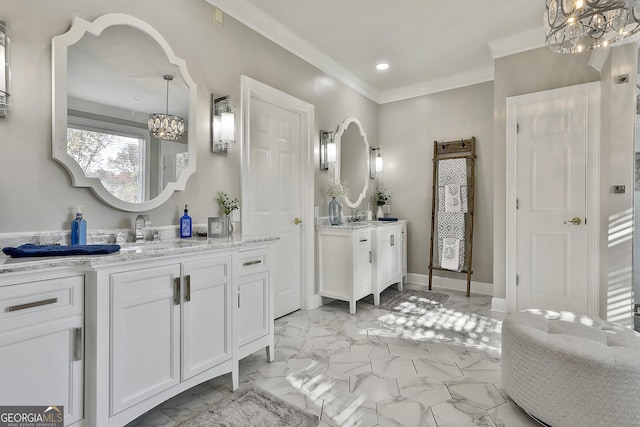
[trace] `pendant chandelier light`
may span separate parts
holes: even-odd
[[[546,0],[546,7],[544,22],[546,33],[546,46],[551,52],[566,53],[575,53],[607,46],[634,34],[640,30],[640,0]]]
[[[148,123],[148,128],[152,136],[159,139],[174,141],[179,139],[184,133],[184,118],[174,115],[169,115],[168,111],[169,99],[169,82],[173,80],[173,76],[169,75],[164,75],[163,77],[167,84],[166,109],[164,114],[160,113],[151,114]]]

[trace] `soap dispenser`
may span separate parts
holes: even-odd
[[[82,211],[82,206],[78,206],[76,210],[75,219],[71,223],[71,245],[86,245],[86,241],[87,223],[83,218]]]
[[[185,203],[184,214],[180,219],[180,238],[188,238],[192,237],[192,218],[188,214],[188,205]]]

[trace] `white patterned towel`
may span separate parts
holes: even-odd
[[[458,271],[462,270],[465,259],[465,213],[458,213],[438,212],[437,217],[437,227],[439,263],[441,267],[446,268],[443,264],[444,242],[445,239],[454,239],[458,241],[457,268],[452,270]]]
[[[440,160],[438,163],[438,210],[448,212],[468,212],[467,187],[467,160],[463,158],[459,159],[452,159]],[[448,193],[447,187],[451,188],[451,186],[455,186],[459,187],[459,208],[452,208],[452,205],[448,205],[446,200]]]
[[[452,184],[448,185],[445,185],[445,212],[461,212],[461,186],[456,184]]]
[[[459,258],[460,254],[459,250],[460,244],[460,240],[451,238],[444,238],[443,243],[442,258],[441,267],[450,270],[455,271],[459,271]]]

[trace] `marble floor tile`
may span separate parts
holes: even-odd
[[[387,427],[421,427],[427,425],[431,416],[429,407],[421,403],[400,396],[395,398],[384,401],[377,404],[378,417],[380,426]]]
[[[382,357],[371,357],[371,363],[373,372],[390,377],[398,378],[413,374],[417,372],[412,360],[394,355]]]
[[[332,356],[330,360],[329,369],[333,375],[347,377],[365,372],[371,372],[371,359],[367,354],[357,353],[346,353]]]
[[[492,360],[471,358],[457,363],[465,376],[469,376],[489,382],[493,384],[497,383],[501,381],[501,367],[499,363]]]
[[[284,377],[261,378],[256,383],[256,385],[270,392],[275,395],[280,395],[300,390],[304,379],[303,374],[298,375],[294,372]]]
[[[302,337],[281,337],[275,346],[276,350],[289,354],[295,354],[306,351],[311,351],[313,346],[313,341],[309,339]]]
[[[493,420],[486,411],[462,401],[457,401],[453,400],[432,406],[431,409],[438,427],[473,427],[482,426],[495,427],[496,425]]]
[[[351,393],[361,395],[373,402],[378,402],[392,398],[400,395],[396,379],[388,377],[372,372],[367,372],[355,376],[351,376],[349,380]]]
[[[315,369],[318,367],[325,367],[325,368],[329,366],[330,357],[326,355],[318,353],[311,351],[313,352],[302,352],[291,356],[288,361],[286,365],[288,370],[299,371],[305,371],[311,369]]]
[[[399,390],[401,395],[413,400],[424,404],[428,406],[432,406],[452,399],[452,397],[443,381],[430,377],[425,374],[416,374],[397,379]]]
[[[455,362],[429,357],[424,357],[419,359],[413,359],[414,366],[415,366],[418,373],[421,373],[440,380],[447,380],[459,377],[463,375],[463,373]]]
[[[341,427],[345,426],[360,427],[372,427],[378,425],[378,417],[376,404],[368,400],[362,395],[354,393],[342,393],[332,398],[324,400],[321,421],[332,427]]]
[[[388,344],[389,348],[389,353],[393,355],[399,356],[408,359],[415,359],[425,357],[430,355],[430,354],[425,345],[421,343],[416,343],[411,341],[403,340],[403,343],[395,344]]]
[[[160,405],[160,410],[176,422],[182,421],[190,418],[204,411],[218,400],[223,397],[223,393],[214,389],[209,384],[204,383],[186,391],[166,401]]]
[[[319,368],[306,371],[301,389],[302,392],[310,396],[324,400],[332,398],[339,394],[349,392],[349,378],[334,376],[327,368],[317,367]]]
[[[488,410],[488,412],[498,427],[539,427],[540,425],[526,414],[526,412],[512,402],[508,402]]]
[[[161,411],[156,409],[157,410],[152,410],[132,421],[128,426],[145,427],[171,427],[175,425],[176,421],[165,414]]]
[[[317,353],[321,354],[330,355],[350,352],[351,345],[353,341],[350,337],[342,335],[327,336],[329,337],[314,338],[312,350]]]
[[[294,390],[280,395],[278,396],[285,401],[301,409],[306,412],[314,415],[320,418],[322,411],[323,399],[316,399],[298,390]]]
[[[462,377],[445,381],[453,399],[459,401],[464,401],[469,404],[486,410],[507,402],[504,398],[493,384],[471,377],[464,376]]]
[[[370,357],[384,357],[390,354],[388,345],[381,341],[376,339],[369,339],[354,343],[351,346],[351,353],[362,353],[367,355]]]
[[[459,362],[472,358],[466,347],[459,345],[450,344],[442,343],[427,343],[426,345],[427,349],[432,357],[435,358],[447,361]]]

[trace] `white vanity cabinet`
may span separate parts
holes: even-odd
[[[270,285],[268,248],[259,248],[239,251],[234,256],[234,297],[233,301],[234,347],[234,366],[237,366],[238,361],[262,348],[266,349],[267,359],[270,363],[274,360],[273,301]],[[238,387],[238,375],[234,375],[233,384],[234,389]]]
[[[209,254],[178,263],[149,267],[139,266],[131,270],[110,273],[111,341],[110,345],[111,373],[111,416],[115,415],[147,399],[173,387],[231,358],[231,255],[216,256]]]
[[[391,285],[397,283],[400,291],[403,287],[403,236],[402,232],[403,228],[403,223],[394,223],[390,224],[379,225],[372,229],[371,234],[374,248],[373,265],[372,292],[374,296],[374,304],[379,306],[380,300],[380,293]]]
[[[371,259],[372,261],[370,227],[362,227],[360,228],[319,228],[317,232],[318,282],[320,296],[333,298],[349,302],[350,312],[355,315],[356,309],[356,301],[371,294]]]
[[[403,221],[402,226],[402,280],[403,284],[407,283],[408,273],[407,262],[408,240],[408,230],[407,221]]]
[[[40,273],[30,273],[4,276],[0,280],[0,401],[2,405],[50,406],[55,405],[64,406],[64,425],[71,425],[83,420],[84,366],[84,322],[83,315],[84,293],[84,276],[76,272],[55,272],[46,274]]]

